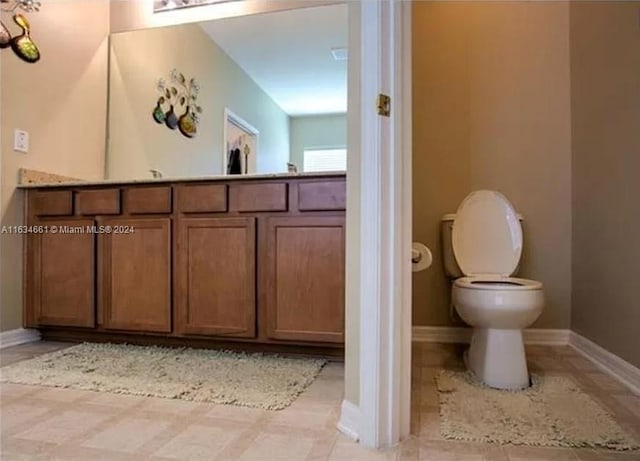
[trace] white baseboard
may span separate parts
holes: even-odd
[[[41,338],[40,331],[33,329],[28,329],[21,328],[17,329],[0,332],[0,349],[17,345],[33,342],[39,341]]]
[[[464,343],[470,343],[472,329],[468,327],[443,327],[413,326],[413,341],[420,342]],[[569,342],[570,330],[562,329],[526,329],[522,332],[525,344],[534,345],[567,345]]]
[[[590,340],[571,330],[569,342],[569,345],[600,368],[615,378],[628,387],[635,393],[640,395],[640,369],[629,363]]]
[[[344,399],[341,406],[341,415],[337,427],[340,432],[356,442],[359,438],[358,433],[359,429],[360,413],[359,407]]]

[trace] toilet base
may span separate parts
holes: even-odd
[[[503,329],[486,329],[474,328],[470,346],[466,360],[468,368],[486,385],[493,388],[514,390],[528,387],[530,383],[527,367],[522,333],[520,329],[507,330]]]

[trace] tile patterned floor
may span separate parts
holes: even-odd
[[[414,345],[412,387],[412,436],[395,449],[376,452],[364,449],[336,432],[343,389],[343,367],[335,362],[326,366],[311,387],[290,407],[279,412],[239,407],[33,386],[6,384],[0,385],[0,460],[118,461],[222,460],[271,461],[289,460],[366,461],[372,460],[391,461],[477,461],[640,461],[640,452],[628,453],[550,448],[531,448],[448,441],[440,437],[437,394],[433,380],[439,369],[462,369],[461,346],[420,343]],[[529,347],[528,354],[531,369],[536,372],[571,376],[589,393],[603,403],[621,424],[640,438],[640,399],[567,347]],[[39,342],[5,349],[0,353],[0,364],[5,365],[67,346],[62,343]]]

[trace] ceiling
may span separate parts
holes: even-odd
[[[290,116],[336,113],[345,113],[347,106],[347,60],[336,61],[331,52],[332,48],[346,48],[348,40],[347,4],[333,5],[230,18],[206,22],[200,24],[207,34]]]

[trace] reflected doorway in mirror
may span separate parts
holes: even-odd
[[[251,174],[256,172],[258,141],[259,131],[245,120],[228,109],[225,109],[224,118],[223,157],[223,174]]]

